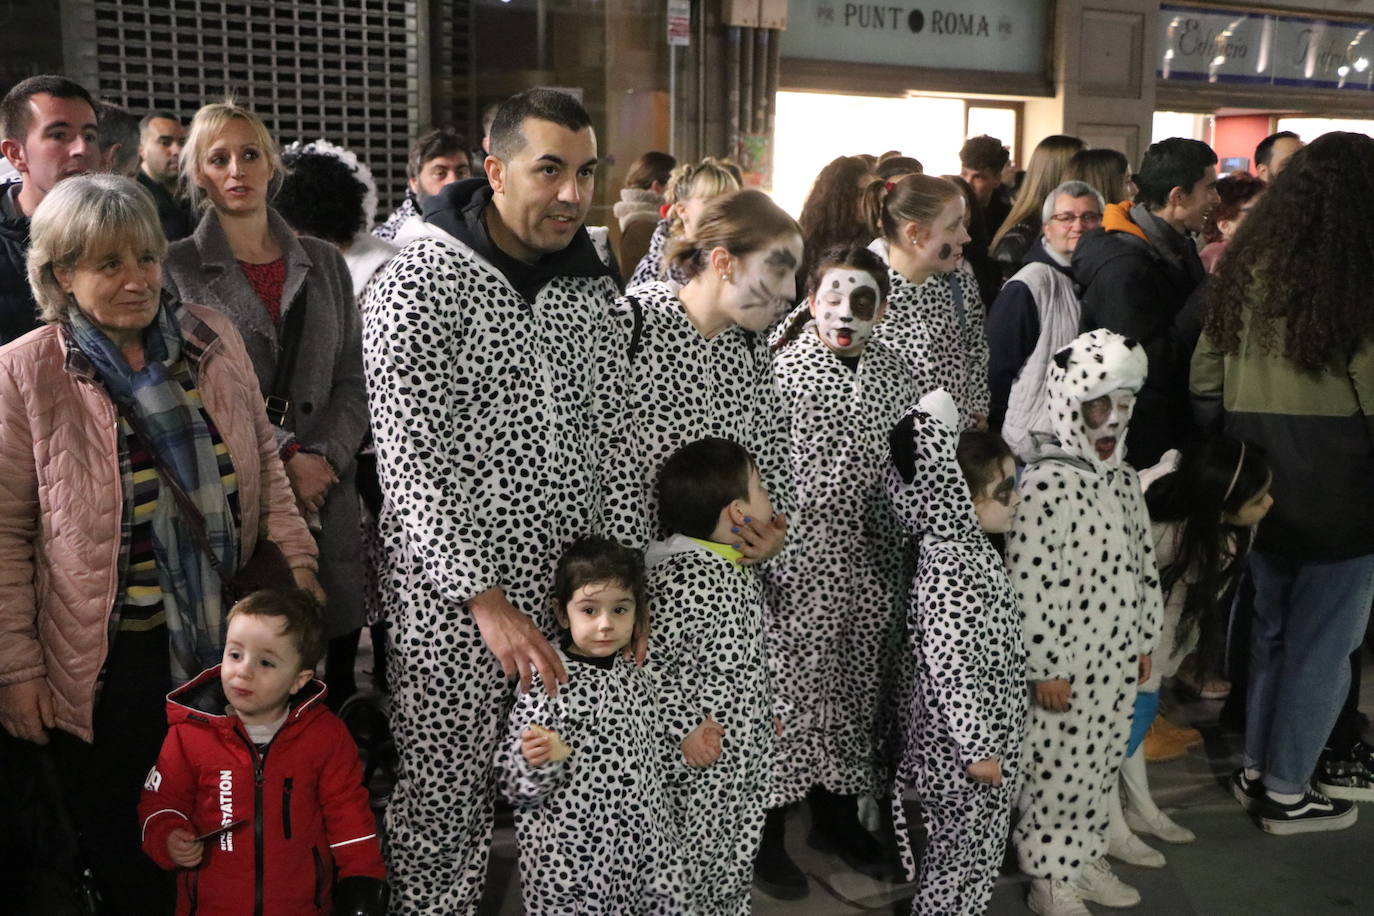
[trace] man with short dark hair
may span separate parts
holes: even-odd
[[[449,184],[472,177],[464,138],[450,128],[437,128],[419,137],[412,145],[407,161],[408,190],[405,198],[384,223],[371,230],[374,236],[402,247],[409,241],[410,231],[417,227],[413,224],[403,234],[402,227],[413,221],[423,212],[425,205]]]
[[[549,596],[556,562],[564,545],[586,534],[605,533],[638,548],[647,537],[647,511],[635,461],[625,456],[627,354],[611,344],[610,304],[618,292],[612,270],[599,257],[583,224],[592,201],[598,152],[589,117],[574,99],[550,90],[529,90],[504,102],[495,120],[485,176],[447,185],[425,205],[417,238],[392,259],[374,281],[364,304],[364,354],[378,466],[385,494],[379,525],[386,552],[382,579],[393,587],[382,599],[390,634],[393,731],[403,766],[387,810],[389,870],[397,912],[445,915],[476,913],[491,840],[494,794],[491,761],[503,735],[513,676],[554,694],[566,678],[561,657],[549,640],[554,631]]]
[[[132,178],[138,169],[139,120],[123,107],[101,100],[96,103],[100,149],[102,158],[100,166],[106,172]]]
[[[1001,267],[990,254],[991,240],[1011,210],[1011,196],[1002,181],[1002,174],[1010,159],[1010,151],[998,138],[983,135],[968,139],[960,150],[961,171],[959,177],[972,191],[975,209],[969,216],[968,225],[970,240],[964,247],[965,260],[975,276],[984,302],[994,302],[1003,279]]]
[[[197,225],[188,203],[180,192],[180,155],[186,136],[186,130],[177,114],[167,111],[154,111],[145,115],[140,122],[139,152],[141,163],[136,178],[152,195],[157,206],[160,223],[169,242],[174,242],[190,236]]]
[[[1279,131],[1264,138],[1256,147],[1254,155],[1256,176],[1267,183],[1272,182],[1285,166],[1288,159],[1304,145],[1297,134],[1291,131]]]
[[[30,217],[48,192],[62,179],[101,167],[95,102],[87,91],[78,84],[60,75],[43,75],[26,78],[11,89],[0,103],[0,151],[19,173],[20,178],[0,187],[0,346],[39,326],[37,309],[28,281],[26,261]]]
[[[1135,180],[1138,190],[1135,203],[1108,204],[1101,227],[1084,235],[1071,257],[1075,276],[1083,291],[1081,331],[1105,328],[1141,342],[1150,364],[1128,431],[1126,459],[1137,469],[1153,466],[1168,449],[1182,446],[1194,437],[1188,389],[1192,343],[1182,340],[1177,319],[1192,293],[1206,275],[1191,234],[1201,232],[1206,214],[1221,201],[1215,189],[1217,156],[1207,144],[1193,139],[1171,138],[1149,146]]]

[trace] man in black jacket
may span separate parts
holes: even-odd
[[[18,338],[41,324],[27,278],[26,256],[29,243],[29,219],[41,201],[59,180],[97,168],[101,165],[95,104],[88,92],[77,83],[58,75],[43,75],[26,78],[11,89],[0,103],[0,150],[20,174],[20,179],[0,187],[0,346]]]
[[[191,236],[197,226],[186,200],[179,194],[180,154],[186,135],[186,131],[179,118],[170,111],[154,111],[144,116],[140,123],[139,157],[141,161],[136,178],[152,195],[157,205],[159,220],[169,243]]]
[[[1220,201],[1215,189],[1217,155],[1203,142],[1183,138],[1171,138],[1152,145],[1146,152],[1137,180],[1137,203],[1107,205],[1102,227],[1083,236],[1071,259],[1075,276],[1084,291],[1080,329],[1086,331],[1103,327],[1139,341],[1145,349],[1150,363],[1146,382],[1138,397],[1127,440],[1126,460],[1139,469],[1155,464],[1166,450],[1186,444],[1194,435],[1188,396],[1189,365],[1194,341],[1184,340],[1175,319],[1206,274],[1190,234],[1201,231],[1205,214]]]

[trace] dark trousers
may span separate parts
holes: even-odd
[[[60,730],[51,733],[51,746],[63,800],[81,838],[81,848],[111,916],[154,916],[172,911],[175,898],[174,876],[156,865],[142,851],[137,807],[143,784],[158,755],[167,730],[165,697],[170,687],[167,632],[165,627],[146,632],[120,632],[113,643],[104,684],[94,712],[92,745]]]

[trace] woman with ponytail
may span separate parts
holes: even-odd
[[[794,274],[802,258],[801,232],[796,222],[761,191],[750,189],[710,199],[694,222],[694,232],[669,244],[664,263],[687,281],[680,287],[660,280],[633,289],[614,304],[614,322],[630,360],[629,405],[633,438],[627,444],[627,459],[639,463],[649,510],[642,540],[666,536],[658,517],[654,483],[665,460],[681,446],[705,437],[727,438],[740,444],[757,460],[763,484],[779,511],[778,519],[754,519],[739,532],[747,563],[771,557],[781,546],[785,523],[780,516],[792,503],[786,464],[786,419],[774,384],[767,346],[759,336],[775,323],[796,298]]]
[[[917,173],[894,183],[872,188],[868,198],[875,223],[887,245],[892,287],[887,319],[875,329],[875,338],[898,353],[917,380],[920,395],[940,387],[950,392],[960,410],[962,427],[986,428],[990,397],[987,377],[988,349],[983,327],[984,306],[976,284],[957,269],[962,247],[971,239],[965,226],[966,199],[957,186],[940,178]]]
[[[670,243],[692,236],[706,203],[715,198],[739,190],[742,185],[730,162],[708,157],[697,163],[685,163],[673,169],[669,176],[665,196],[666,205],[664,218],[660,220],[648,242],[648,250],[635,267],[626,288],[632,289],[648,283],[669,280],[682,287],[689,278],[666,263],[665,252]]]

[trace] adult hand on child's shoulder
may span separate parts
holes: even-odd
[[[1066,679],[1056,679],[1052,680],[1034,682],[1035,698],[1038,705],[1047,710],[1057,712],[1065,712],[1070,708],[1071,690],[1070,681]]]
[[[781,550],[786,538],[787,520],[784,514],[776,513],[768,520],[745,518],[743,523],[731,529],[738,539],[736,546],[743,556],[739,565],[756,565],[773,557]]]
[[[995,758],[989,758],[977,761],[968,765],[967,772],[970,777],[977,782],[995,786],[1001,786],[1003,779],[999,761]]]
[[[528,692],[534,671],[538,671],[549,696],[557,696],[559,685],[567,683],[566,671],[556,651],[531,620],[512,605],[499,587],[491,587],[468,600],[467,605],[478,627],[484,643],[500,663],[506,678],[519,677],[521,693]]]
[[[184,828],[176,828],[169,833],[167,839],[167,849],[169,858],[180,868],[193,868],[199,865],[203,857],[204,850],[203,843],[197,840],[192,832]]]

